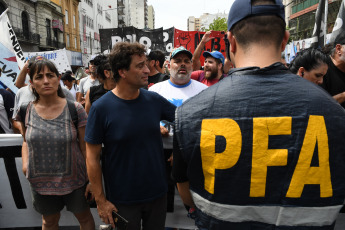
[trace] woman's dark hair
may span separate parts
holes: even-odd
[[[298,71],[300,67],[303,67],[306,71],[310,71],[316,68],[321,64],[327,64],[328,66],[328,56],[319,50],[314,48],[309,48],[302,51],[300,51],[291,63],[289,68],[292,73],[297,74]]]
[[[103,80],[106,80],[106,77],[104,73],[104,70],[111,70],[111,67],[109,61],[108,55],[100,54],[93,59],[94,63],[97,67],[96,68],[96,72],[98,77]]]
[[[51,71],[56,74],[57,79],[59,75],[59,73],[54,63],[46,59],[42,59],[44,60],[38,60],[33,63],[32,64],[29,69],[29,72],[30,80],[33,81],[33,78],[35,74],[39,73],[46,67]],[[59,84],[57,92],[59,97],[64,98],[65,98],[65,94],[63,92],[60,84]],[[35,89],[33,89],[33,93],[35,97],[35,101],[33,102],[37,102],[38,101],[40,97],[38,93],[37,93]]]

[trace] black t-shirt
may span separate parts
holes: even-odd
[[[90,92],[89,96],[90,102],[91,104],[101,97],[110,90],[108,90],[105,89],[103,84],[101,84],[97,86],[93,86],[90,88]]]
[[[156,83],[164,81],[169,79],[169,76],[161,73],[158,73],[152,76],[150,76],[149,75],[148,82],[149,87]]]
[[[345,73],[340,70],[334,65],[332,61],[330,61],[329,64],[329,68],[327,73],[324,77],[322,87],[332,96],[336,95],[345,91]],[[340,105],[344,108],[345,108],[345,102]]]

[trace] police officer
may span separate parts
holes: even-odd
[[[222,83],[210,87],[184,103],[176,112],[173,175],[177,182],[180,194],[184,203],[196,209],[196,225],[201,229],[229,229],[233,230],[254,229],[295,229],[333,229],[335,220],[344,201],[345,189],[345,111],[326,92],[316,85],[296,75],[291,74],[279,60],[290,35],[285,31],[284,8],[280,0],[235,0],[229,13],[227,34],[230,44],[230,56],[236,68],[230,71],[229,76],[223,79]]]

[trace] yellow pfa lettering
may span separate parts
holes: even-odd
[[[253,118],[253,142],[252,165],[251,179],[250,192],[250,197],[264,197],[266,188],[267,168],[269,166],[283,166],[287,165],[287,159],[288,153],[287,149],[268,149],[269,135],[291,135],[291,129],[292,117],[273,117],[269,118],[265,117],[266,118]]]
[[[329,151],[327,130],[323,116],[317,116],[314,115],[310,116],[303,143],[297,164],[286,196],[293,198],[300,198],[305,184],[320,184],[320,197],[331,197],[333,194],[329,162]],[[311,163],[313,156],[314,151],[316,144],[318,148],[319,167],[311,167]]]
[[[205,180],[204,184],[205,188],[209,193],[214,194],[215,174],[216,169],[221,170],[230,168],[234,166],[237,162],[239,158],[241,152],[242,144],[242,137],[240,128],[234,120],[225,118],[226,119],[204,119],[202,122],[200,142],[200,146],[203,172]],[[223,136],[226,141],[226,146],[225,150],[221,153],[216,153],[215,150],[216,136]]]

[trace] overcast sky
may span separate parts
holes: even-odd
[[[154,9],[155,13],[155,28],[163,27],[165,29],[172,27],[182,30],[187,30],[187,20],[189,16],[200,17],[204,13],[208,13],[213,14],[218,12],[227,14],[234,0],[169,0],[171,1],[163,0],[148,0],[148,5],[152,5]]]

